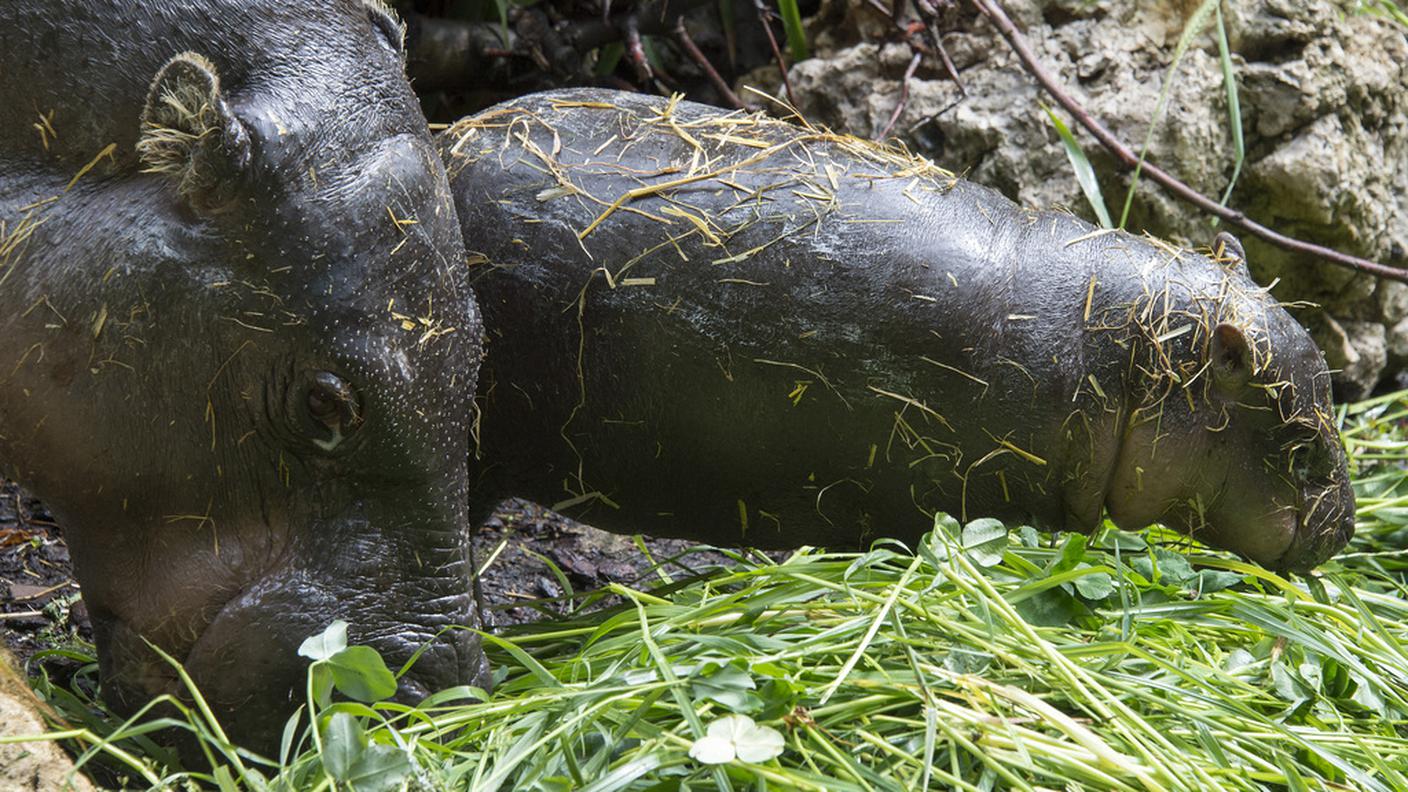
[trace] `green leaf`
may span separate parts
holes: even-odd
[[[494,4],[498,12],[501,29],[502,41],[506,44],[511,41],[508,23],[508,12],[510,0],[494,0]]]
[[[1074,597],[1059,588],[1051,588],[1040,592],[1021,601],[1013,606],[1026,622],[1036,626],[1054,627],[1068,625],[1074,618],[1076,611]]]
[[[1230,673],[1235,673],[1241,669],[1256,662],[1255,656],[1245,649],[1239,648],[1231,652],[1223,662],[1222,669]]]
[[[1174,587],[1183,587],[1197,576],[1186,557],[1179,553],[1161,548],[1153,548],[1152,554],[1133,558],[1130,562],[1131,567],[1138,573],[1158,585]]]
[[[1306,661],[1298,665],[1297,669],[1300,678],[1305,684],[1310,692],[1320,692],[1323,688],[1323,683],[1322,667],[1318,662]]]
[[[1272,685],[1274,690],[1279,697],[1293,704],[1299,704],[1308,698],[1309,692],[1292,671],[1283,664],[1279,663],[1272,666]]]
[[[1122,552],[1136,552],[1145,550],[1148,546],[1146,539],[1141,535],[1115,529],[1117,530],[1107,530],[1097,545],[1102,549],[1113,550],[1118,549]]]
[[[1025,525],[1017,527],[1017,533],[1021,544],[1025,547],[1031,548],[1038,547],[1042,541],[1039,532],[1031,526]]]
[[[334,685],[338,691],[355,700],[370,703],[391,698],[397,690],[397,680],[374,648],[363,646],[352,646],[323,661],[331,670]]]
[[[764,720],[772,720],[791,714],[796,705],[799,694],[803,692],[804,688],[785,679],[775,678],[765,682],[759,692],[759,697],[763,706],[753,714]]]
[[[1364,13],[1392,20],[1401,25],[1408,26],[1408,14],[1393,0],[1362,0],[1358,5],[1358,10]]]
[[[764,701],[752,691],[756,690],[756,684],[748,672],[733,665],[727,665],[706,676],[691,678],[691,686],[696,701],[703,699],[712,700],[735,712],[752,713],[759,711],[763,707]]]
[[[1351,675],[1356,688],[1350,699],[1364,709],[1383,717],[1388,717],[1384,700],[1372,686],[1362,677]]]
[[[279,756],[280,764],[287,764],[295,741],[299,733],[299,726],[306,705],[300,705],[291,717],[287,719],[281,736]]]
[[[1321,690],[1325,695],[1335,698],[1343,697],[1351,692],[1353,684],[1347,669],[1340,663],[1330,658],[1324,658],[1322,665],[1322,673]]]
[[[1113,224],[1104,200],[1095,171],[1083,151],[1080,144],[1064,121],[1056,115],[1053,109],[1043,103],[1042,106],[1061,140],[1081,190],[1103,228],[1112,228]]]
[[[314,662],[310,669],[312,694],[313,701],[319,709],[327,708],[331,703],[331,695],[334,688],[334,680],[332,671],[325,662]]]
[[[338,653],[347,647],[347,635],[348,623],[340,619],[334,621],[325,629],[321,633],[311,636],[303,641],[298,650],[299,655],[315,661],[324,660]]]
[[[401,749],[371,742],[359,719],[346,712],[334,712],[322,727],[322,765],[334,780],[345,783],[356,792],[388,792],[399,788],[411,769],[409,759]]]
[[[240,792],[240,788],[234,779],[233,775],[228,765],[221,765],[216,768],[213,773],[217,789],[221,792]]]
[[[1084,535],[1072,533],[1067,536],[1060,547],[1058,555],[1049,570],[1048,574],[1055,574],[1073,569],[1082,562],[1086,554],[1088,538]]]
[[[362,726],[356,717],[344,712],[334,712],[323,727],[321,757],[325,768],[332,777],[339,781],[347,781],[355,764],[361,757],[367,746],[367,739]]]
[[[933,530],[924,536],[917,549],[917,554],[934,569],[939,581],[945,580],[941,572],[953,554],[962,544],[962,525],[948,514],[938,513],[935,515]]]
[[[1218,570],[1205,569],[1197,571],[1197,582],[1193,583],[1188,587],[1206,594],[1223,590],[1242,582],[1244,575],[1240,573]]]
[[[962,531],[962,526],[957,520],[948,514],[940,513],[936,513],[934,519],[934,524],[933,528],[936,533],[940,532],[946,537],[952,539],[956,542],[960,539]]]
[[[963,674],[977,674],[983,672],[992,662],[994,656],[988,653],[959,648],[955,648],[948,653],[942,664],[945,669],[954,673]]]
[[[598,51],[597,61],[593,71],[595,76],[602,77],[611,74],[616,68],[625,51],[624,45],[619,42],[612,42],[601,47]]]
[[[645,57],[647,63],[654,70],[658,71],[663,68],[663,63],[654,45],[654,37],[649,35],[641,35],[640,40],[642,53]]]
[[[365,750],[350,770],[346,779],[351,789],[357,792],[392,792],[401,788],[404,781],[412,769],[409,758],[404,751],[396,747],[373,743]]]
[[[1113,577],[1107,572],[1095,572],[1078,577],[1073,581],[1076,589],[1080,596],[1090,600],[1102,600],[1110,596],[1114,592]],[[1091,565],[1082,563],[1077,568],[1087,568]]]
[[[1002,561],[1008,544],[1006,527],[1001,521],[991,518],[980,518],[965,525],[962,531],[962,543],[966,554],[978,567],[989,567],[994,566]]]
[[[1154,554],[1158,562],[1159,573],[1163,583],[1182,586],[1195,579],[1196,574],[1186,556],[1180,553],[1159,548],[1155,548]]]

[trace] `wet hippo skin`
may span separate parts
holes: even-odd
[[[1032,211],[915,158],[821,131],[662,98],[580,89],[523,97],[462,121],[436,138],[449,174],[487,331],[473,501],[481,509],[508,495],[526,496],[607,529],[681,536],[723,544],[861,546],[881,536],[915,542],[938,511],[1089,533],[1106,514],[1125,529],[1161,522],[1276,569],[1306,570],[1342,547],[1352,533],[1354,508],[1344,454],[1333,424],[1327,367],[1306,332],[1248,276],[1236,239],[1219,237],[1218,260],[1126,233],[1101,231],[1068,214]]]
[[[480,352],[479,318],[465,281],[463,244],[441,164],[404,73],[401,24],[378,2],[14,0],[0,9],[0,334],[0,469],[44,499],[63,525],[95,629],[104,695],[125,711],[179,687],[174,670],[147,648],[150,640],[183,663],[236,740],[268,749],[305,693],[300,642],[338,617],[351,623],[351,640],[371,644],[397,669],[421,645],[427,648],[400,686],[409,701],[427,690],[486,680],[477,638],[455,625],[476,625],[465,531],[470,404]]]

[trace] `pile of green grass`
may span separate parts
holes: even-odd
[[[185,775],[139,757],[148,726],[100,722],[66,733],[91,754],[122,765],[132,784],[176,785],[190,779],[229,789],[476,789],[532,790],[877,789],[1408,789],[1408,430],[1408,392],[1344,408],[1341,415],[1359,502],[1359,533],[1347,552],[1307,579],[1289,580],[1162,532],[1048,536],[982,519],[963,526],[944,518],[915,554],[883,545],[861,555],[799,551],[780,563],[755,555],[698,579],[673,580],[663,573],[652,592],[615,587],[608,591],[625,604],[563,620],[531,625],[484,639],[498,676],[494,694],[476,703],[470,690],[447,691],[415,711],[394,704],[328,703],[329,686],[371,701],[386,693],[389,677],[373,653],[342,650],[335,634],[313,643],[309,694],[320,728],[309,731],[306,716],[289,730],[284,759],[273,763],[233,749],[197,705],[183,726],[202,739],[219,770]],[[734,737],[745,757],[772,756],[749,743],[780,739],[782,753],[764,760],[702,764],[690,751],[714,722],[744,714],[761,727]],[[50,689],[51,698],[90,708],[64,691]]]

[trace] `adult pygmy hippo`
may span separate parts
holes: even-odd
[[[1306,333],[1248,274],[1232,239],[1221,263],[1126,233],[1101,231],[1067,214],[1029,211],[921,161],[850,138],[683,102],[606,92],[568,91],[515,100],[458,123],[440,138],[487,328],[474,502],[482,509],[506,494],[525,495],[610,529],[693,537],[720,543],[855,545],[883,535],[914,541],[937,510],[1089,532],[1106,514],[1125,529],[1161,522],[1276,569],[1308,570],[1342,547],[1353,532],[1353,497],[1332,415],[1326,366]]]
[[[341,617],[352,623],[352,640],[375,645],[394,669],[429,642],[401,689],[406,696],[482,679],[483,657],[469,632],[442,628],[475,623],[465,541],[469,403],[479,358],[479,318],[464,280],[463,245],[439,159],[404,74],[400,25],[377,0],[301,4],[270,0],[12,0],[0,5],[0,346],[0,468],[42,497],[62,520],[95,629],[105,695],[130,709],[154,694],[179,690],[174,671],[145,647],[148,639],[183,662],[236,739],[269,747],[304,692],[299,642]]]

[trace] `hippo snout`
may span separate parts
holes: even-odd
[[[1346,477],[1329,484],[1303,487],[1299,495],[1297,526],[1290,545],[1280,557],[1268,566],[1279,571],[1303,573],[1307,572],[1330,558],[1347,544],[1355,534],[1355,501],[1352,487]]]
[[[304,639],[323,631],[335,618],[349,622],[349,642],[374,647],[394,673],[414,657],[415,661],[400,679],[395,701],[413,705],[432,692],[459,685],[485,685],[488,674],[476,635],[463,625],[475,623],[474,603],[465,586],[461,595],[434,598],[434,612],[417,611],[409,600],[384,591],[382,601],[373,601],[302,571],[287,571],[261,579],[224,605],[180,660],[232,739],[255,750],[273,751],[286,721],[306,698],[306,676],[310,661],[297,653]],[[173,668],[153,653],[132,633],[133,641],[109,643],[126,649],[108,658],[114,679],[123,683],[120,699],[136,704],[161,693],[183,694]],[[462,585],[448,579],[445,585]]]

